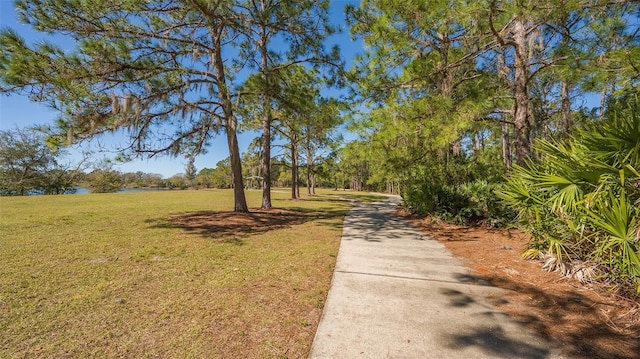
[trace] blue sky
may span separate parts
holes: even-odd
[[[43,104],[31,102],[27,96],[11,94],[13,95],[0,95],[0,129],[4,130],[32,126],[38,124],[54,124],[58,114]],[[172,158],[165,155],[151,159],[143,159],[121,164],[116,164],[115,168],[123,172],[133,172],[140,171],[148,173],[158,173],[166,177],[179,173],[183,173],[187,161],[182,158]],[[0,0],[0,27],[9,27],[15,30],[29,43],[46,39],[62,46],[72,48],[73,43],[59,36],[50,36],[32,30],[30,26],[18,22],[13,2],[8,0]],[[127,138],[120,136],[104,136],[85,144],[80,148],[73,148],[69,150],[71,159],[76,160],[81,157],[80,153],[84,150],[89,150],[95,153],[94,158],[114,158],[116,153],[98,152],[100,147],[112,148],[120,143],[125,143]],[[213,168],[218,161],[228,157],[228,152],[225,135],[218,135],[209,148],[207,154],[201,155],[196,159],[195,165],[198,170],[206,167]],[[347,28],[342,33],[333,37],[329,42],[339,44],[344,58],[349,62],[362,48],[361,42],[352,42]],[[344,6],[349,3],[357,4],[357,1],[331,1],[331,21],[335,25],[346,27],[344,17]],[[260,134],[257,133],[244,133],[239,135],[240,151],[244,152],[252,140]],[[274,152],[278,153],[279,149],[275,147]]]

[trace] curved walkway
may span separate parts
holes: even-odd
[[[406,221],[394,215],[394,209],[400,201],[400,197],[391,197],[386,201],[356,206],[345,218],[343,233],[331,287],[309,358],[560,358],[558,351],[545,341],[490,305],[484,298],[487,293],[499,294],[499,289],[490,287],[470,276],[461,262],[453,258],[442,244],[426,236]]]

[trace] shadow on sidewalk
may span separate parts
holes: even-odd
[[[345,239],[350,240],[359,239],[363,239],[369,242],[382,242],[386,240],[390,240],[404,238],[412,238],[418,240],[425,240],[430,238],[425,236],[410,223],[402,218],[396,216],[394,212],[397,205],[389,202],[377,202],[375,203],[362,205],[352,209],[344,224],[354,233],[359,234],[355,236],[346,235]]]
[[[487,295],[492,305],[500,311],[511,307],[514,312],[511,316],[519,322],[532,329],[545,339],[555,341],[563,346],[563,352],[567,353],[573,358],[595,358],[636,359],[640,358],[640,338],[634,337],[632,328],[628,330],[618,327],[612,322],[608,325],[600,319],[603,315],[603,303],[596,302],[576,291],[565,292],[561,295],[553,294],[522,282],[489,276],[459,275],[458,280],[462,283],[489,287],[521,293],[529,297],[534,306],[525,308],[514,306],[505,296]],[[451,347],[478,345],[483,347],[488,352],[500,354],[505,350],[514,357],[535,358],[544,358],[546,354],[533,347],[527,348],[526,344],[516,343],[509,343],[509,339],[505,337],[500,328],[490,327],[486,330],[478,330],[472,333],[450,334]],[[457,290],[447,289],[440,292],[450,297],[450,306],[462,308],[475,304],[474,299]],[[550,335],[549,320],[542,320],[541,316],[553,319],[554,325],[566,328],[560,337]],[[579,321],[572,317],[572,313],[581,313]],[[622,341],[626,342],[625,345],[613,345]],[[492,323],[492,319],[487,317],[487,323]]]
[[[551,353],[549,350],[516,340],[507,337],[501,327],[490,326],[492,327],[477,328],[470,333],[451,334],[448,339],[449,341],[448,347],[455,349],[460,349],[472,346],[479,348],[488,354],[505,358],[518,358],[543,359],[549,357]]]

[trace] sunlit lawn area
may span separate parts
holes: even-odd
[[[309,351],[330,283],[340,238],[342,220],[350,205],[337,199],[345,192],[323,191],[321,196],[291,201],[286,190],[273,191],[274,204],[281,212],[240,216],[225,212],[232,208],[232,192],[225,190],[182,191],[0,198],[0,358],[27,357],[101,357],[223,358],[305,357]],[[260,191],[247,191],[250,208],[260,204]]]

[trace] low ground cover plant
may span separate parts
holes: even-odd
[[[640,105],[637,97],[630,96],[620,100],[611,107],[603,121],[596,122],[578,130],[569,138],[563,141],[539,140],[535,146],[540,158],[522,167],[516,166],[500,196],[511,206],[517,210],[520,223],[532,233],[531,247],[524,255],[528,257],[545,257],[547,269],[556,270],[583,280],[599,278],[607,280],[616,287],[640,295]]]

